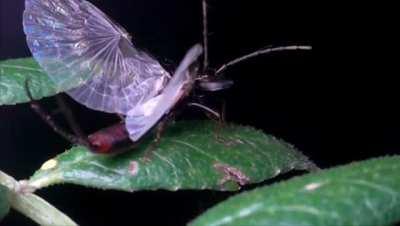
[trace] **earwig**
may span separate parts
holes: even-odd
[[[121,149],[127,146],[127,144],[131,143],[129,136],[124,123],[119,123],[106,128],[105,128],[94,133],[88,136],[88,139],[91,151],[96,153],[103,154],[109,154],[117,152],[120,152]]]

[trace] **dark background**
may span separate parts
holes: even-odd
[[[227,103],[227,121],[254,126],[293,144],[323,168],[384,155],[399,153],[400,143],[398,137],[400,126],[398,118],[397,83],[388,76],[393,75],[381,61],[386,55],[379,51],[381,46],[385,47],[383,27],[384,23],[368,16],[344,12],[326,13],[321,9],[317,11],[311,3],[301,2],[275,1],[210,0],[210,49],[211,67],[215,68],[229,60],[262,47],[295,44],[313,44],[313,52],[289,52],[272,54],[249,61],[229,70],[225,75],[235,81],[235,86],[230,90],[217,96],[223,96]],[[67,185],[52,187],[38,193],[82,225],[183,225],[208,208],[232,194],[211,191],[147,192],[127,193],[111,191],[100,191]],[[173,68],[180,60],[187,49],[193,44],[201,41],[201,1],[170,0],[98,1],[93,2],[127,29],[133,36],[136,46],[146,50],[156,57],[168,68]],[[0,138],[1,144],[0,169],[19,179],[29,177],[43,162],[66,149],[70,145],[51,131],[30,109],[28,105],[0,106]],[[30,56],[22,29],[23,0],[0,0],[0,60]],[[115,117],[88,110],[68,99],[86,133],[92,132],[115,121]],[[13,211],[0,225],[35,225],[28,220]],[[54,107],[54,99],[48,98],[42,101],[48,109]],[[187,110],[182,117],[203,117],[195,112]],[[375,40],[376,30],[381,36],[379,41]]]

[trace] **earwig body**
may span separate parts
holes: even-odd
[[[90,145],[90,149],[95,153],[104,154],[111,154],[119,152],[131,144],[133,144],[129,138],[129,134],[124,123],[122,122],[106,128],[96,132],[88,137]],[[218,91],[223,89],[228,88],[234,83],[228,80],[214,81],[198,80],[204,82],[206,89],[200,86],[203,90],[210,91]],[[175,106],[189,95],[194,86],[196,81],[194,79],[188,81],[182,88],[174,101],[173,105]],[[216,114],[218,118],[219,117],[217,112]],[[163,119],[160,119],[161,122]]]
[[[139,142],[150,130],[158,125],[163,129],[166,120],[179,102],[190,94],[193,88],[198,87],[202,90],[211,92],[228,89],[233,85],[233,81],[223,79],[219,76],[229,68],[243,61],[265,54],[287,50],[310,50],[312,46],[286,46],[262,49],[244,56],[235,59],[223,65],[211,75],[197,75],[196,62],[204,50],[203,73],[208,72],[208,46],[207,3],[203,0],[203,40],[204,48],[199,44],[194,45],[186,54],[176,69],[173,75],[166,71],[159,62],[148,54],[136,48],[128,32],[116,23],[93,4],[85,0],[66,0],[62,1],[40,0],[25,0],[25,9],[23,17],[23,26],[27,39],[28,46],[33,56],[42,68],[49,75],[59,91],[66,91],[68,95],[80,103],[94,110],[124,115],[124,123],[119,123],[86,137],[75,124],[70,112],[66,108],[59,104],[76,136],[62,131],[51,118],[30,95],[27,83],[26,88],[28,96],[32,101],[32,108],[58,133],[71,142],[86,146],[95,153],[110,154],[126,150]],[[191,103],[190,106],[196,106],[220,119],[220,114],[199,103]],[[160,141],[160,131],[156,135],[156,141]],[[47,13],[36,13],[42,11]]]

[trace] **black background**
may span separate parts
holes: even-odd
[[[235,87],[223,94],[227,104],[227,121],[254,126],[293,144],[323,168],[384,155],[399,153],[399,143],[400,126],[398,118],[397,83],[393,78],[396,74],[387,67],[390,63],[386,54],[380,51],[390,46],[384,26],[391,21],[388,14],[379,20],[361,8],[336,11],[332,8],[316,10],[312,2],[267,1],[210,0],[210,49],[211,67],[215,68],[229,60],[262,47],[295,44],[313,44],[313,52],[284,52],[261,57],[242,64],[227,72],[226,76],[235,81]],[[82,225],[184,225],[207,208],[232,194],[208,191],[190,191],[168,192],[164,191],[128,193],[109,191],[100,191],[67,185],[52,187],[38,192],[47,200],[62,210]],[[201,41],[201,1],[170,0],[98,1],[93,2],[132,33],[136,45],[155,56],[168,68],[173,68],[192,44]],[[69,144],[56,135],[31,111],[28,105],[0,106],[0,169],[19,179],[26,178],[45,161],[67,148]],[[30,56],[22,29],[23,0],[0,0],[0,59]],[[92,132],[113,122],[117,118],[86,109],[68,99],[86,133]],[[28,220],[13,211],[0,225],[35,225]],[[182,117],[202,118],[201,114],[187,110]],[[54,99],[48,98],[42,101],[48,109],[54,107]],[[375,13],[381,9],[374,7]]]

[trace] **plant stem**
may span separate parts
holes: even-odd
[[[40,225],[47,226],[77,226],[77,224],[67,216],[56,208],[43,199],[38,196],[34,194],[25,194],[17,192],[15,188],[20,183],[10,176],[0,171],[0,184],[6,186],[10,191],[10,195],[9,199],[11,207],[31,219],[35,222]]]

